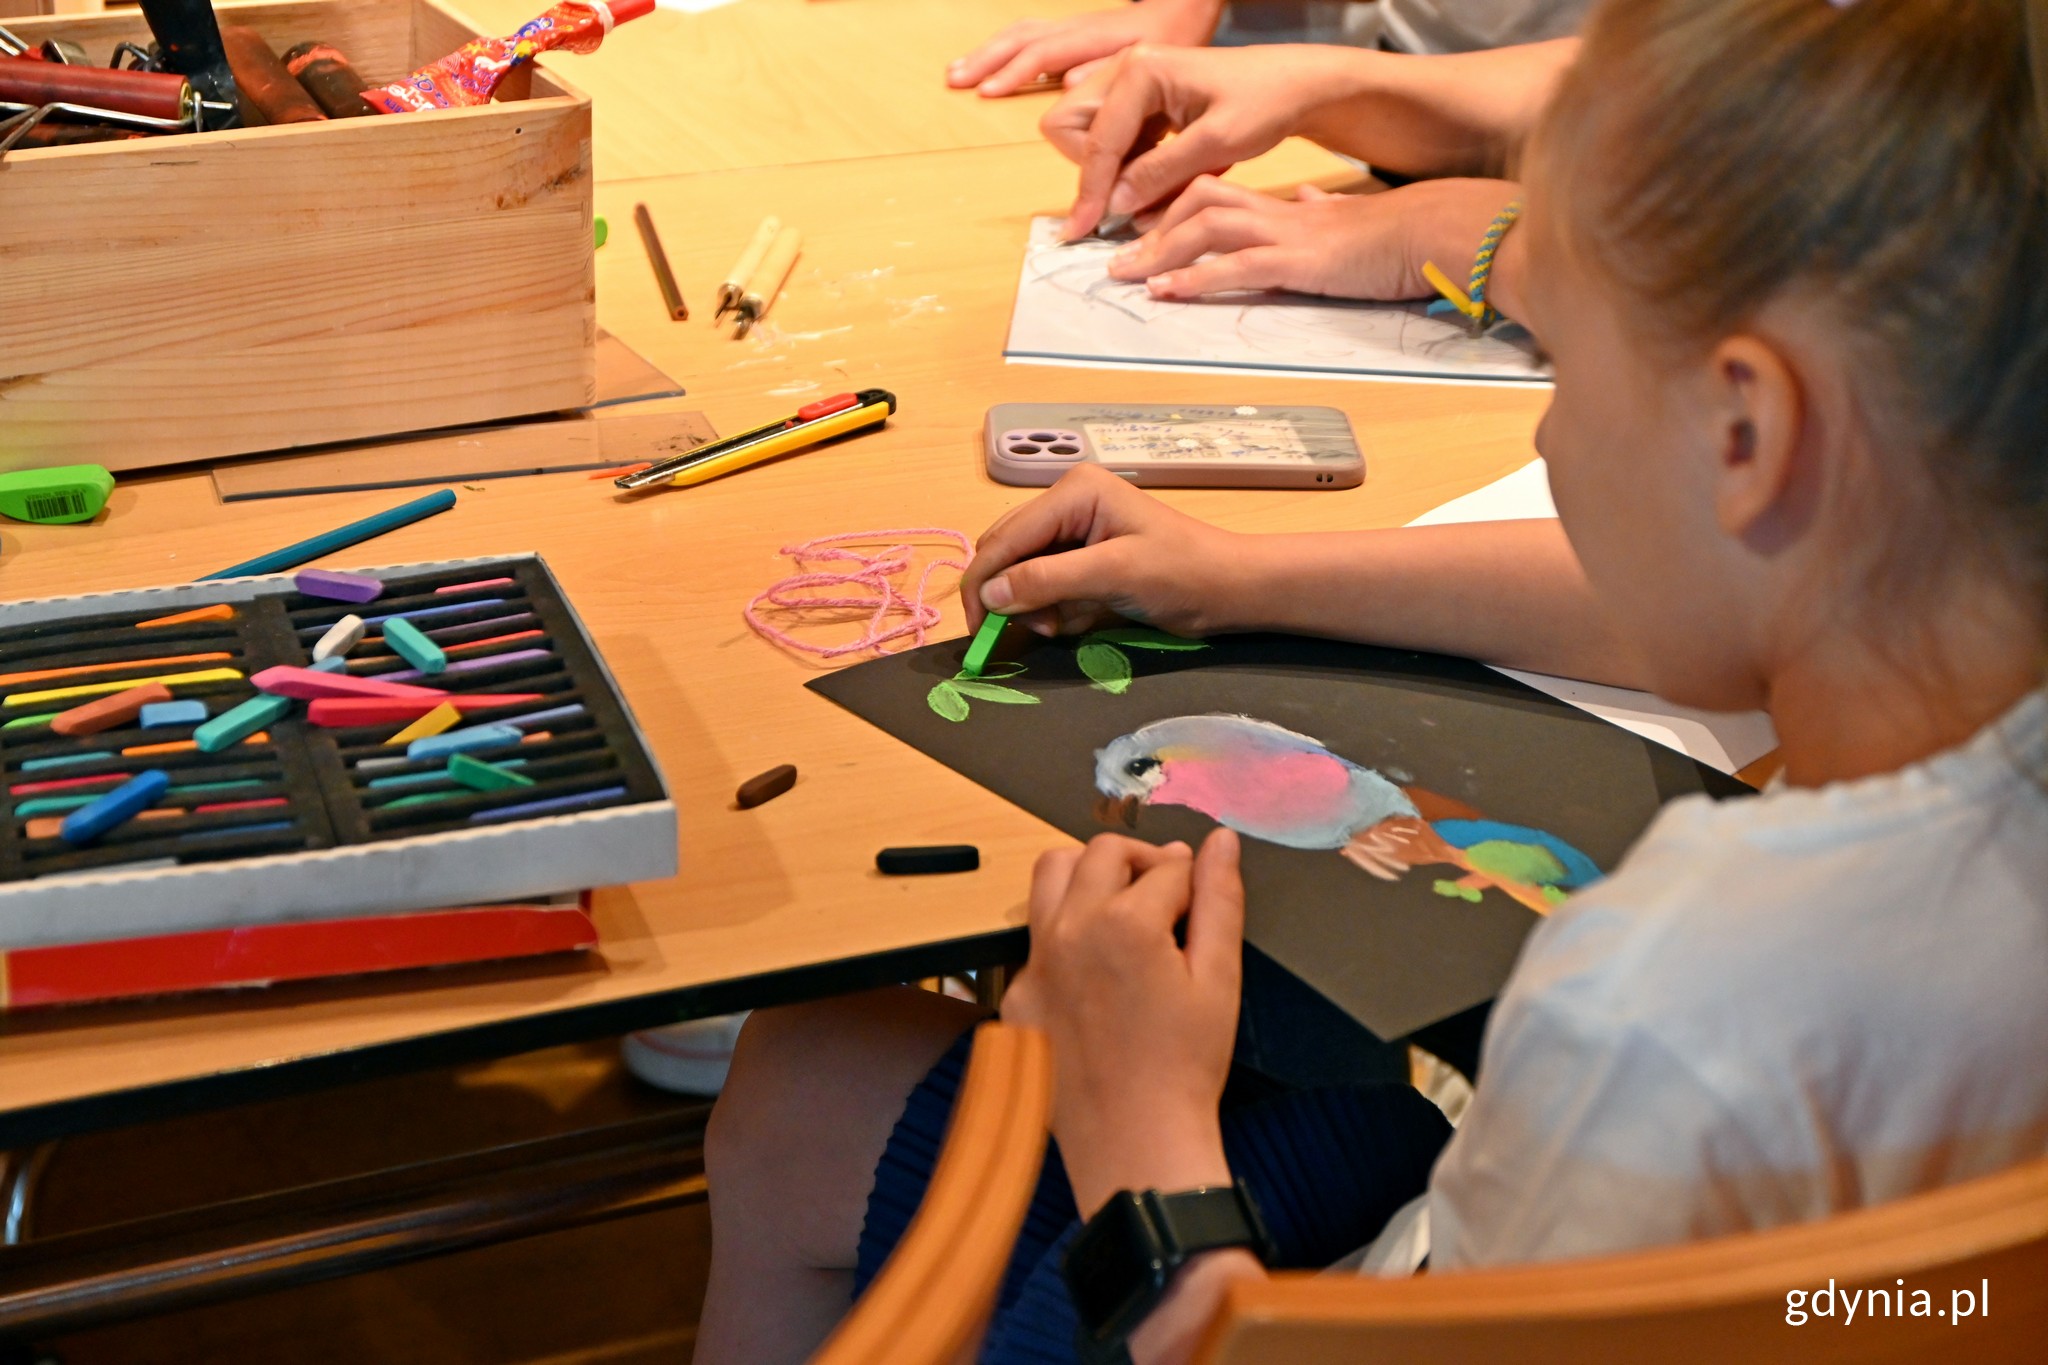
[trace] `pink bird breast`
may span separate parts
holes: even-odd
[[[1272,833],[1329,824],[1344,817],[1350,801],[1348,768],[1342,761],[1327,753],[1283,752],[1217,759],[1202,757],[1175,758],[1161,764],[1161,779],[1148,797],[1148,804],[1170,804],[1190,808],[1242,833],[1269,838]]]

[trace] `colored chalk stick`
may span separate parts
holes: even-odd
[[[535,724],[541,724],[578,717],[586,713],[586,707],[579,702],[567,705],[500,719],[494,722],[523,728]]]
[[[414,741],[407,746],[406,757],[411,761],[443,757],[468,750],[517,744],[526,737],[515,727],[491,724],[467,727]]]
[[[139,721],[142,728],[156,728],[177,725],[195,725],[205,722],[209,713],[206,702],[195,699],[154,702],[144,705],[139,712]]]
[[[88,804],[96,798],[92,793],[61,796],[38,797],[16,803],[13,813],[18,819],[58,812],[67,812]]]
[[[230,668],[210,669],[74,686],[37,692],[10,694],[0,704],[10,707],[81,697],[104,695],[151,683],[159,683],[166,686],[189,685],[227,681],[240,681],[244,675],[238,670]]]
[[[469,816],[469,822],[474,824],[489,823],[560,811],[583,805],[625,796],[628,790],[623,784],[600,789],[475,812]]]
[[[514,584],[514,579],[507,576],[444,586],[434,589],[435,595],[445,595],[485,588],[507,586]]]
[[[367,629],[366,624],[360,616],[351,613],[342,617],[322,635],[312,648],[311,656],[316,662],[346,655],[360,643]]]
[[[305,569],[294,574],[294,586],[304,595],[331,600],[359,603],[373,600],[383,593],[385,586],[382,580],[372,576],[331,570]]]
[[[447,696],[445,690],[392,682],[379,678],[357,677],[329,670],[279,665],[258,671],[250,680],[261,691],[302,700],[324,698],[401,697],[430,699],[437,702]]]
[[[97,839],[152,805],[171,786],[168,774],[158,768],[137,775],[127,782],[66,816],[60,827],[60,836],[67,844],[80,845]]]
[[[461,603],[447,604],[410,609],[405,611],[371,616],[365,618],[369,625],[383,626],[394,620],[404,620],[415,623],[420,620],[469,612],[484,606],[505,604],[505,599],[493,597]],[[478,623],[470,622],[464,626],[471,626]]]
[[[375,809],[382,810],[399,809],[455,799],[469,795],[467,791],[448,791],[444,792],[422,793],[398,798],[385,803]],[[444,773],[436,773],[435,777],[445,777]]]
[[[182,784],[171,788],[167,795],[171,798],[181,798],[195,794],[260,787],[266,784],[261,778],[244,778],[200,783]]]
[[[52,815],[25,820],[25,832],[27,837],[33,839],[61,837],[62,816]],[[133,818],[137,821],[146,821],[183,818],[183,810],[168,808],[156,808],[139,811]]]
[[[0,686],[4,686],[86,676],[98,673],[173,666],[192,663],[215,663],[234,658],[233,654],[224,650],[159,657],[0,674]]]
[[[446,774],[463,785],[478,791],[495,791],[535,785],[533,779],[498,765],[483,761],[465,753],[451,755]]]
[[[986,615],[963,656],[960,671],[967,679],[979,678],[986,666],[999,636],[1010,619],[1006,616],[991,612]]]
[[[289,799],[284,797],[270,797],[199,805],[193,808],[191,814],[198,815],[217,814],[243,810],[289,806]]]
[[[228,604],[215,604],[151,619],[137,623],[138,630],[213,621],[226,621],[234,618],[235,608]]]
[[[528,693],[510,694],[444,694],[419,697],[317,698],[309,703],[307,719],[314,725],[329,728],[342,728],[400,723],[412,720],[443,704],[453,705],[463,713],[494,707],[529,703],[544,700],[543,694]]]
[[[446,674],[473,672],[510,663],[553,658],[551,651],[544,649],[527,649],[510,651],[445,664],[441,671],[420,669],[395,671],[381,676],[387,679],[397,680],[417,678],[431,672]]]
[[[736,792],[736,804],[741,809],[751,809],[789,791],[795,784],[798,775],[795,765],[783,764],[755,776],[741,785]]]
[[[976,870],[980,864],[978,848],[971,845],[889,847],[878,852],[875,859],[878,870],[888,875],[919,875],[960,872]]]
[[[451,780],[447,769],[440,769],[418,773],[405,773],[371,779],[367,786],[378,790],[427,785]],[[492,765],[500,769],[516,769],[526,765],[526,759],[507,759]],[[408,761],[400,757],[396,762],[403,763]]]
[[[232,838],[241,838],[253,834],[292,830],[296,828],[292,821],[276,821],[243,825],[232,825],[214,829],[198,830],[178,836],[180,844]]]
[[[51,721],[50,727],[53,732],[68,737],[84,736],[129,724],[137,719],[145,705],[172,701],[172,692],[161,684],[146,684],[91,701],[65,711]]]
[[[197,751],[199,746],[193,739],[125,747],[120,751],[123,756],[142,756]],[[248,745],[268,743],[269,737],[267,731],[259,730],[244,737],[242,743]]]
[[[8,789],[12,796],[25,796],[71,789],[114,781],[130,779],[134,774],[125,771],[85,776],[14,784]]]
[[[9,729],[45,727],[60,713],[53,712],[36,715],[24,716],[11,719],[0,725],[0,729]]]
[[[445,732],[459,723],[462,713],[455,707],[444,702],[416,719],[385,741],[387,745],[409,745],[415,740],[427,738]]]
[[[255,731],[269,726],[289,713],[294,703],[290,697],[278,695],[259,695],[245,701],[226,712],[207,721],[194,731],[193,740],[202,752],[213,753],[226,748]]]
[[[447,668],[447,659],[443,650],[407,620],[393,619],[384,622],[383,635],[386,644],[408,662],[421,674],[439,674]]]
[[[18,765],[19,770],[25,772],[41,771],[49,768],[110,760],[117,756],[112,752],[100,751],[87,753],[65,754],[21,761]]]
[[[445,653],[453,653],[488,648],[521,640],[545,638],[545,631],[535,629],[499,635],[477,640],[442,644]]]
[[[347,670],[347,660],[336,657],[316,660],[310,665],[311,671],[329,674],[345,674]]]

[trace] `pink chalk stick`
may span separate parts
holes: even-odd
[[[441,698],[447,695],[445,690],[291,666],[274,666],[256,673],[250,680],[257,688],[267,693],[305,700],[324,698]]]
[[[489,579],[443,586],[433,590],[436,595],[452,594],[471,590],[504,586],[513,584],[515,580],[509,577],[498,577]]]

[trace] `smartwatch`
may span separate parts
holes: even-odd
[[[1229,1247],[1249,1247],[1267,1266],[1277,1259],[1268,1232],[1248,1191],[1240,1180],[1232,1185],[1205,1187],[1175,1193],[1118,1191],[1087,1223],[1063,1256],[1062,1273],[1079,1314],[1078,1350],[1085,1365],[1125,1365],[1129,1360],[1127,1338],[1165,1295],[1176,1272],[1187,1260],[1202,1252]]]

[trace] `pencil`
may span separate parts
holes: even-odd
[[[739,318],[735,338],[743,338],[772,306],[792,271],[801,249],[801,234],[795,227],[783,227],[736,305]]]
[[[634,218],[666,307],[672,321],[686,321],[689,315],[686,304],[681,294],[647,207],[643,203],[634,205]]]
[[[198,582],[280,572],[446,510],[455,504],[456,498],[453,489],[444,489],[423,497],[203,577]]]

